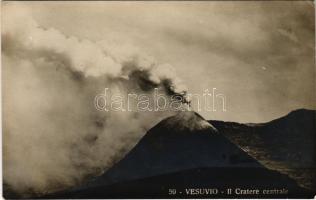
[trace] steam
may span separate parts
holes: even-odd
[[[152,57],[142,54],[137,48],[122,44],[116,45],[108,41],[93,42],[88,40],[66,35],[55,29],[40,27],[25,9],[15,4],[8,4],[3,7],[2,43],[3,81],[3,134],[4,182],[9,188],[23,196],[36,193],[41,194],[55,191],[78,184],[89,176],[99,174],[105,171],[130,150],[150,127],[167,116],[174,114],[170,111],[160,112],[101,112],[95,109],[93,101],[94,97],[106,88],[110,88],[112,93],[124,95],[128,93],[144,94],[152,94],[155,87],[165,94],[177,94],[185,96],[186,89],[170,65],[157,63]]]
[[[184,112],[180,112],[173,116],[169,118],[168,119],[165,123],[166,123],[166,126],[169,126],[178,130],[187,130],[194,131],[207,129],[211,130],[215,133],[219,131],[212,125],[206,121],[203,117],[196,113],[192,111],[182,111]]]

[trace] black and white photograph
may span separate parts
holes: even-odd
[[[7,199],[221,199],[314,199],[316,194],[316,78],[315,55],[315,1],[221,1],[1,1],[1,68],[2,162],[2,198]]]

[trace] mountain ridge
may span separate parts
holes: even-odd
[[[101,176],[94,178],[80,186],[48,196],[48,198],[54,197],[87,198],[172,198],[166,195],[166,186],[173,186],[168,183],[174,183],[173,187],[191,187],[196,186],[206,187],[212,185],[226,187],[230,182],[234,182],[234,187],[241,187],[245,186],[262,188],[271,186],[289,188],[292,192],[284,196],[273,195],[268,198],[287,198],[292,197],[300,198],[305,197],[312,198],[311,194],[315,194],[313,182],[307,178],[314,177],[315,168],[302,173],[301,177],[295,176],[296,171],[286,171],[287,162],[282,163],[284,159],[295,163],[297,160],[291,160],[291,155],[281,154],[285,152],[293,152],[286,142],[288,138],[283,138],[285,133],[289,134],[289,131],[294,131],[293,135],[301,134],[302,128],[297,128],[296,125],[309,127],[311,131],[315,130],[314,116],[315,111],[300,110],[292,112],[287,115],[266,123],[248,125],[234,122],[228,122],[209,120],[210,126],[199,125],[204,124],[206,120],[197,113],[192,112],[166,118],[152,128],[126,156]],[[300,143],[304,140],[290,137],[292,144]],[[295,151],[301,152],[302,144],[295,145]],[[269,139],[271,134],[275,134],[282,138]],[[314,161],[308,153],[305,160]],[[313,132],[305,132],[304,135],[315,135]],[[280,153],[276,152],[279,148],[285,148]],[[287,128],[290,120],[292,128]],[[275,157],[282,161],[280,162],[274,161]],[[297,124],[292,122],[294,120],[301,121]],[[214,177],[222,177],[223,181]],[[181,195],[176,197],[189,198]],[[310,184],[301,184],[308,181]],[[224,198],[229,196],[217,196]],[[278,143],[282,139],[281,145]],[[204,198],[206,196],[198,196]]]
[[[189,169],[199,167],[243,167],[247,166],[256,167],[264,167],[224,137],[210,124],[198,114],[194,112],[185,112],[167,118],[163,120],[151,129],[125,157],[103,175],[89,182],[89,187],[97,185],[112,184],[116,182],[142,178],[149,176],[175,172],[181,170]],[[222,148],[222,152],[217,150]],[[206,122],[209,125],[205,126]]]
[[[256,124],[242,124],[234,122],[225,122],[214,120],[209,120],[215,127],[231,141],[238,146],[243,149],[267,168],[278,171],[289,176],[298,182],[300,186],[312,189],[316,188],[316,174],[315,170],[316,162],[316,152],[315,148],[316,136],[316,110],[298,109],[290,112],[286,115],[268,122]]]
[[[81,194],[84,196],[95,192],[101,195],[110,195],[109,192],[102,192],[104,188],[118,187],[121,183],[125,183],[131,187],[136,184],[145,183],[144,187],[151,184],[149,180],[153,180],[156,187],[156,181],[163,185],[171,181],[166,181],[176,173],[181,173],[186,176],[190,177],[188,170],[198,174],[199,169],[206,169],[205,173],[214,178],[220,174],[227,182],[232,181],[236,184],[240,186],[250,184],[254,184],[252,177],[256,176],[261,180],[260,184],[256,183],[258,187],[271,185],[271,181],[280,181],[279,186],[290,187],[292,191],[306,191],[295,183],[300,180],[292,176],[268,165],[263,161],[261,157],[254,154],[241,142],[246,132],[254,135],[262,133],[262,131],[275,124],[284,124],[290,114],[290,120],[303,116],[306,111],[294,111],[285,116],[266,123],[254,124],[249,125],[232,122],[227,122],[208,120],[209,125],[205,125],[206,120],[198,114],[194,112],[187,112],[166,118],[151,129],[127,155],[127,156],[101,176],[95,178],[91,180],[86,184],[67,194]],[[193,176],[187,184],[198,184],[202,177],[195,179]],[[218,180],[212,179],[217,184],[226,184]],[[243,181],[240,176],[248,177]],[[211,181],[204,184],[215,184]],[[118,195],[110,192],[114,197]],[[258,146],[262,145],[259,141]],[[129,190],[125,192],[133,192]],[[176,184],[181,184],[181,181]]]

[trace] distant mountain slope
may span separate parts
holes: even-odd
[[[270,169],[277,170],[288,175],[298,181],[301,186],[312,189],[316,189],[316,126],[316,111],[303,109],[300,109],[292,112],[285,116],[266,123],[258,124],[241,124],[233,122],[209,121],[211,123],[224,135],[255,158],[262,164]]]

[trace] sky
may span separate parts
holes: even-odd
[[[314,6],[312,2],[302,1],[235,1],[171,2],[163,1],[143,2],[139,1],[133,2],[38,2],[16,2],[25,7],[41,27],[57,29],[66,35],[97,41],[107,40],[119,44],[129,44],[154,57],[161,63],[169,63],[175,68],[178,75],[188,87],[190,93],[202,94],[205,89],[216,88],[217,92],[226,95],[226,111],[201,111],[200,114],[207,119],[244,122],[266,122],[282,116],[295,109],[304,108],[315,109],[315,36]]]

